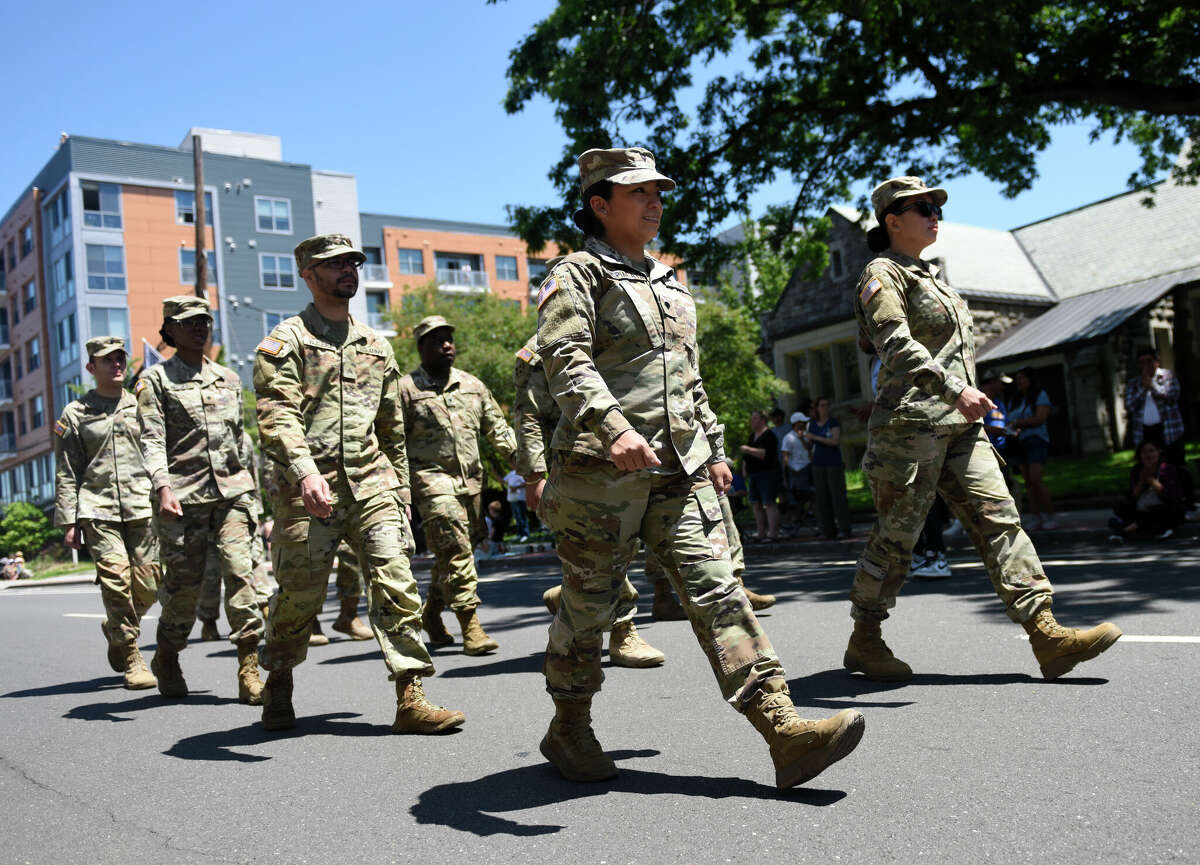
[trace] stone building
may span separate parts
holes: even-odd
[[[979,348],[979,367],[1009,372],[1030,365],[1056,407],[1050,421],[1053,453],[1101,453],[1130,445],[1122,394],[1139,346],[1155,345],[1165,366],[1176,371],[1182,384],[1184,414],[1190,431],[1198,428],[1200,403],[1192,396],[1200,353],[1200,251],[1188,218],[1200,208],[1200,188],[1163,182],[1151,189],[1125,193],[1006,232],[943,221],[937,242],[924,252],[971,305]],[[793,279],[764,325],[766,348],[775,369],[794,388],[782,407],[789,411],[803,399],[829,395],[842,425],[847,464],[856,465],[865,447],[866,429],[848,410],[870,399],[869,359],[857,350],[852,304],[857,278],[870,257],[858,211],[843,207],[830,208],[830,264],[817,279]],[[1142,204],[1152,190],[1154,207]]]

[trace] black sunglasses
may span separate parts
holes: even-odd
[[[922,199],[907,205],[892,210],[889,212],[899,215],[911,210],[915,210],[921,217],[928,218],[935,215],[939,220],[942,219],[943,212],[941,207],[926,200]]]

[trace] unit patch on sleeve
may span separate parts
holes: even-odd
[[[517,358],[528,364],[528,363],[532,363],[534,355],[528,348],[522,347],[517,353]]]
[[[134,393],[135,395],[139,394],[146,387],[146,382],[143,378],[139,378],[134,388]]]
[[[284,348],[284,343],[277,339],[270,337],[266,337],[257,345],[257,351],[259,351],[274,356],[278,356]]]
[[[60,438],[64,436],[67,430],[67,426],[61,418],[56,421],[54,429],[55,432]]]
[[[537,304],[538,309],[557,291],[559,287],[557,283],[557,279],[552,277],[543,283],[539,292]]]
[[[872,278],[862,290],[860,293],[860,300],[864,308],[868,305],[871,299],[882,286],[881,281],[877,278]]]

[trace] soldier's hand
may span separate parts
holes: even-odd
[[[642,435],[635,430],[631,429],[621,434],[609,447],[609,454],[616,466],[624,471],[632,471],[657,466],[662,463]]]
[[[182,509],[180,504],[172,489],[168,485],[158,489],[158,495],[160,515],[168,514],[176,518],[182,517]]]
[[[965,417],[968,422],[973,422],[981,419],[996,406],[984,393],[973,387],[968,386],[960,394],[956,401],[955,408]]]
[[[711,480],[718,495],[723,495],[727,493],[732,484],[732,473],[728,465],[723,461],[720,461],[709,464],[708,469]]]
[[[78,525],[71,525],[66,528],[64,542],[69,548],[77,550],[81,548],[81,539]]]
[[[320,474],[311,474],[300,480],[300,488],[303,502],[307,511],[311,515],[320,519],[326,519],[332,515],[332,500],[331,491],[327,482]]]
[[[534,480],[527,480],[525,488],[527,507],[536,513],[540,501],[546,480],[544,476]]]

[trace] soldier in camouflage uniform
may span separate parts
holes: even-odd
[[[86,341],[87,369],[95,377],[96,387],[67,405],[55,426],[56,486],[54,524],[65,528],[65,544],[77,550],[85,537],[95,565],[107,619],[101,625],[106,641],[109,664],[115,672],[123,672],[125,687],[133,690],[153,687],[158,683],[145,664],[138,647],[141,618],[155,601],[160,576],[157,541],[152,523],[151,485],[141,448],[136,398],[123,389],[127,358],[122,337],[101,336]]]
[[[579,159],[584,205],[575,220],[587,236],[584,250],[564,257],[539,288],[537,342],[552,395],[563,412],[551,440],[553,459],[538,513],[556,534],[564,572],[562,601],[551,627],[543,671],[556,713],[541,744],[542,754],[570,780],[598,780],[614,776],[617,767],[599,745],[591,728],[590,704],[603,679],[600,661],[603,629],[612,619],[621,584],[640,537],[665,564],[726,700],[749,719],[768,742],[780,789],[804,782],[848,754],[862,737],[863,715],[848,709],[821,723],[800,719],[790,700],[784,670],[732,570],[718,497],[732,482],[724,454],[722,429],[712,411],[698,372],[695,305],[671,268],[645,255],[643,247],[655,237],[662,212],[660,191],[676,184],[656,170],[652,154],[641,148],[586,151]]]
[[[499,644],[485,633],[478,619],[477,573],[472,550],[486,534],[481,511],[483,472],[478,441],[482,433],[506,461],[514,453],[515,439],[489,389],[479,379],[454,367],[455,351],[452,326],[441,316],[426,317],[412,331],[422,363],[418,368],[401,379],[400,388],[415,502],[421,515],[428,547],[435,557],[429,591],[423,610],[422,622],[434,646],[453,643],[440,618],[447,605],[458,618],[463,636],[464,653],[475,656],[496,650]]]
[[[879,514],[858,564],[850,597],[855,626],[844,657],[845,668],[877,680],[900,681],[913,677],[910,666],[894,656],[882,639],[881,628],[910,569],[912,548],[937,492],[941,494],[973,540],[1010,618],[1024,625],[1044,677],[1052,680],[1111,646],[1122,633],[1109,622],[1084,631],[1060,627],[1051,613],[1052,589],[1007,488],[995,452],[980,421],[995,405],[976,387],[975,346],[971,314],[963,298],[939,277],[938,267],[918,257],[936,238],[946,190],[927,187],[919,177],[898,177],[884,182],[873,190],[872,201],[878,225],[868,233],[868,243],[879,255],[867,264],[856,289],[855,315],[882,359],[863,467]]]
[[[231,627],[230,641],[237,645],[239,702],[258,704],[262,686],[258,673],[256,649],[264,627],[252,581],[251,527],[255,493],[254,481],[242,454],[243,414],[242,387],[238,375],[203,355],[211,334],[212,316],[207,300],[184,294],[164,300],[162,338],[177,351],[171,358],[142,372],[136,387],[144,453],[157,499],[160,549],[165,576],[161,597],[162,611],[157,631],[157,648],[151,666],[163,696],[182,697],[189,691],[178,662],[196,618],[198,601],[208,551],[214,547],[220,557],[221,575],[226,584],[226,615]]]
[[[541,359],[536,352],[536,334],[517,352],[514,378],[516,394],[514,404],[517,444],[515,469],[525,480],[528,503],[536,511],[545,481],[547,466],[547,445],[561,415],[561,410],[551,396]],[[663,653],[646,643],[639,633],[634,622],[638,593],[627,575],[622,583],[611,626],[609,655],[613,665],[636,668],[657,666],[665,661]],[[542,599],[553,616],[561,602],[562,585],[546,590]]]
[[[396,689],[397,713],[391,729],[397,733],[435,733],[462,725],[465,715],[428,703],[420,677],[434,674],[434,667],[419,634],[419,594],[409,566],[413,543],[406,512],[410,498],[404,424],[399,405],[398,372],[391,347],[372,330],[349,317],[349,300],[358,290],[358,270],[366,259],[345,235],[333,234],[309,238],[295,247],[296,268],[313,294],[313,302],[299,315],[284,320],[257,347],[254,374],[262,452],[274,463],[274,518],[272,555],[279,591],[273,600],[261,662],[269,674],[264,694],[263,726],[271,731],[295,726],[292,669],[306,658],[310,628],[323,603],[334,556],[342,539],[348,540],[365,566],[369,620]]]

